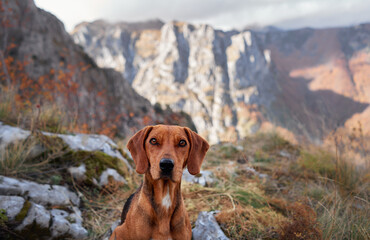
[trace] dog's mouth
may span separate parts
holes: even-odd
[[[170,173],[165,173],[161,172],[160,177],[160,179],[166,180],[170,180],[173,181],[172,176],[172,174]]]

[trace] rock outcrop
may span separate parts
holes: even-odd
[[[159,23],[147,28],[123,27],[119,24],[110,24],[103,21],[79,24],[71,34],[76,43],[82,45],[89,55],[96,60],[100,66],[113,67],[120,72],[131,82],[134,89],[153,104],[169,105],[175,111],[184,111],[191,116],[199,132],[212,143],[240,138],[256,131],[273,125],[291,131],[285,131],[319,142],[330,132],[341,126],[353,126],[358,119],[364,123],[369,119],[369,82],[366,76],[370,65],[367,60],[370,37],[369,24],[345,28],[315,30],[310,28],[290,31],[274,30],[262,32],[250,30],[225,32],[217,30],[207,25],[196,25],[180,22]],[[370,133],[367,126],[365,132]]]
[[[5,212],[4,214],[8,218],[2,223],[12,227],[14,231],[21,233],[29,239],[52,239],[65,238],[82,239],[87,237],[88,232],[82,225],[82,217],[80,209],[79,211],[80,200],[78,196],[63,186],[39,184],[35,182],[0,176],[0,209]],[[52,209],[53,206],[63,207],[64,210]]]
[[[119,186],[128,184],[127,178],[132,174],[133,170],[128,160],[129,156],[119,150],[117,145],[109,138],[103,135],[87,134],[64,135],[45,132],[32,132],[16,127],[9,126],[0,122],[0,152],[1,174],[11,174],[19,176],[25,176],[33,181],[14,178],[0,175],[0,235],[5,234],[4,239],[11,239],[12,234],[25,236],[29,239],[59,239],[63,238],[85,239],[89,233],[83,226],[81,192],[75,189],[85,188],[94,190],[107,189],[111,186]],[[6,170],[17,169],[29,168],[30,170],[15,172]],[[38,171],[32,170],[33,163],[37,165]],[[17,160],[11,157],[18,156]],[[21,166],[13,166],[17,163]],[[4,228],[8,230],[3,232]]]
[[[40,132],[38,136],[33,136],[31,132],[20,128],[7,125],[0,122],[0,151],[6,152],[7,151],[6,147],[11,144],[20,144],[28,139],[33,138],[36,143],[31,151],[33,156],[38,156],[50,150],[35,138],[44,138],[50,137],[50,141],[54,141],[60,144],[64,150],[61,154],[66,158],[73,158],[70,161],[71,166],[67,169],[69,174],[79,183],[88,182],[100,187],[106,186],[109,182],[109,177],[123,184],[128,184],[121,172],[126,171],[132,174],[133,168],[126,158],[121,153],[118,149],[118,146],[108,137],[103,135],[89,134],[77,134],[73,135],[57,134],[46,132]],[[102,168],[98,175],[96,175],[96,167]],[[123,169],[120,173],[116,170],[121,167]],[[56,198],[61,197],[56,194]],[[91,175],[92,170],[95,174]],[[113,169],[112,167],[117,167],[117,169]]]

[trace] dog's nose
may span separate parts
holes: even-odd
[[[161,158],[160,165],[160,169],[165,173],[169,173],[173,170],[174,164],[173,160],[171,159],[163,158],[162,160]]]

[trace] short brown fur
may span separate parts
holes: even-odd
[[[114,230],[110,240],[143,239],[156,239],[160,240],[177,239],[191,239],[192,235],[191,227],[188,215],[185,208],[181,192],[181,179],[183,169],[187,166],[190,173],[194,175],[199,173],[202,162],[209,147],[208,143],[201,137],[190,129],[185,127],[162,125],[148,126],[136,133],[129,141],[127,146],[131,153],[136,165],[136,171],[141,174],[145,174],[143,183],[139,190],[134,194],[128,206],[128,211],[123,214],[122,218],[124,222]],[[170,177],[161,175],[160,162],[164,158],[173,159],[174,166]],[[186,146],[179,146],[180,140],[186,140]],[[155,138],[158,144],[154,145],[150,143],[151,138]]]

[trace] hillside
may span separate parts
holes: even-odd
[[[181,185],[185,206],[189,214],[195,240],[213,236],[215,227],[219,228],[225,239],[289,239],[293,240],[312,239],[368,239],[370,226],[370,207],[369,203],[370,189],[369,162],[361,168],[355,167],[349,159],[320,147],[297,145],[290,143],[274,132],[260,133],[233,144],[225,143],[212,146],[206,156],[200,174],[192,177],[185,168]],[[4,125],[0,121],[0,137],[5,141],[0,146],[0,229],[1,239],[105,239],[112,225],[120,218],[123,206],[128,197],[141,185],[142,176],[131,170],[133,162],[122,142],[116,144],[106,136],[78,134],[68,135],[32,132]],[[216,219],[213,223],[206,219],[198,220],[204,214],[214,215]],[[203,224],[207,229],[195,234],[198,224]]]
[[[6,90],[15,96],[8,106],[2,106],[5,116],[10,108],[14,116],[13,120],[0,117],[1,121],[18,122],[18,111],[27,111],[34,112],[41,111],[41,116],[53,106],[52,117],[58,118],[60,114],[64,118],[78,126],[78,131],[85,131],[102,132],[106,134],[113,134],[117,133],[122,136],[128,135],[145,125],[162,122],[173,123],[192,124],[183,114],[174,114],[171,110],[154,109],[150,102],[136,93],[127,81],[117,72],[112,69],[98,67],[93,60],[84,51],[81,47],[75,44],[70,36],[65,30],[62,22],[50,13],[37,8],[32,0],[22,1],[1,1],[0,17],[1,21],[0,35],[1,57],[0,65],[2,70],[0,77],[2,96],[1,102],[5,103]]]
[[[274,126],[292,139],[308,139],[317,143],[322,143],[328,135],[340,127],[350,130],[361,122],[364,133],[369,135],[370,131],[368,123],[370,108],[369,56],[370,36],[369,25],[365,24],[357,26],[331,29],[301,29],[289,31],[275,30],[259,32],[251,30],[224,32],[207,25],[194,25],[182,22],[157,23],[145,28],[134,28],[135,24],[128,28],[126,24],[113,24],[102,21],[79,24],[72,33],[73,40],[82,46],[91,57],[95,59],[99,66],[112,67],[119,71],[131,82],[134,89],[153,104],[169,105],[173,110],[182,110],[191,115],[199,132],[213,143],[241,138],[260,129],[268,129]]]

